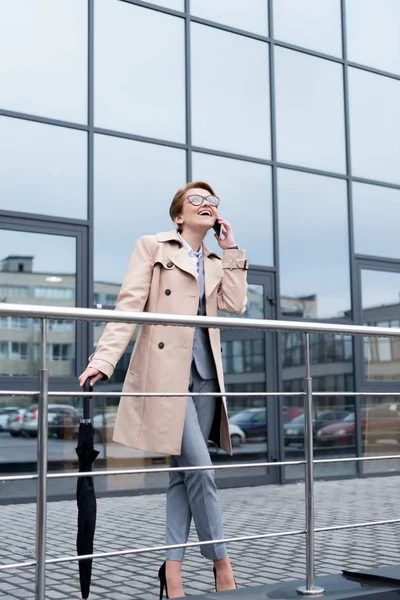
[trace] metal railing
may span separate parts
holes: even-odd
[[[0,396],[37,396],[39,405],[38,418],[37,474],[21,475],[1,477],[2,482],[12,481],[37,480],[36,560],[0,565],[0,570],[36,566],[35,600],[44,600],[46,565],[83,560],[90,558],[97,559],[138,554],[178,548],[188,548],[219,543],[230,543],[302,535],[306,535],[306,585],[297,589],[303,595],[323,594],[324,589],[315,585],[315,534],[318,533],[400,523],[400,518],[328,527],[315,527],[314,474],[314,465],[395,459],[400,459],[400,455],[334,458],[313,460],[313,396],[379,396],[385,393],[331,392],[312,392],[312,385],[310,351],[310,334],[317,333],[379,337],[400,338],[400,328],[393,328],[320,323],[235,318],[156,314],[94,309],[35,306],[0,303],[0,316],[13,316],[40,319],[40,346],[39,389],[31,391],[1,390]],[[138,324],[160,325],[285,332],[304,332],[305,361],[304,392],[227,393],[231,397],[242,397],[246,396],[271,397],[304,396],[305,434],[305,460],[231,464],[208,467],[147,468],[93,471],[89,473],[67,472],[47,474],[47,413],[48,399],[54,396],[83,397],[105,397],[120,396],[160,397],[158,393],[86,392],[50,392],[46,350],[47,342],[47,319],[61,319],[77,321],[106,322],[118,322]],[[93,476],[130,475],[182,471],[236,469],[295,466],[305,465],[305,528],[299,530],[252,535],[174,545],[155,546],[77,556],[63,556],[46,560],[47,479]],[[205,395],[221,397],[226,394],[162,393],[163,397],[180,397]],[[400,394],[390,392],[391,397]]]

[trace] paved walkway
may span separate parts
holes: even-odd
[[[227,537],[304,528],[304,489],[302,484],[280,486],[252,487],[221,490],[220,494]],[[316,482],[316,526],[329,526],[395,518],[400,518],[399,477]],[[163,544],[164,534],[164,495],[152,495],[102,499],[98,501],[98,523],[95,548],[97,552]],[[400,563],[400,525],[388,525],[320,534],[316,534],[316,568],[319,575],[339,572],[343,567],[364,568]],[[232,544],[229,548],[238,586],[253,586],[272,582],[305,577],[305,556],[304,535],[279,539]],[[156,574],[163,557],[162,552],[114,559],[97,560],[94,566],[91,600],[156,600],[158,592]],[[35,528],[35,504],[21,504],[0,506],[0,562],[5,563],[27,560],[34,557]],[[76,510],[75,501],[49,503],[48,511],[48,557],[75,554]],[[76,563],[50,566],[47,571],[47,587],[46,600],[69,600],[80,598]],[[188,596],[213,590],[212,566],[201,558],[197,548],[188,551],[184,567],[185,590]],[[0,600],[34,599],[34,569],[2,571],[0,578]]]

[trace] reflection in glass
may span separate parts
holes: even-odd
[[[313,319],[342,317],[348,314],[351,306],[350,291],[348,232],[347,199],[346,182],[337,179],[307,174],[284,169],[280,169],[278,175],[279,240],[280,248],[281,290],[281,310],[283,315]]]
[[[328,54],[338,56],[342,56],[341,13],[341,4],[340,0],[295,0],[274,0],[273,10],[274,20],[274,37],[280,40]]]
[[[58,306],[76,306],[76,243],[75,238],[7,230],[0,230],[0,246],[2,253],[0,260],[0,302]],[[0,334],[1,376],[37,376],[40,354],[40,320],[15,317],[0,317]],[[75,375],[75,322],[60,319],[48,321],[48,335],[47,356],[51,376],[66,376]]]
[[[400,40],[399,36],[400,26],[400,4],[395,0],[347,0],[346,5],[346,18],[347,38],[348,60],[367,65],[382,70],[400,74]]]
[[[354,390],[353,365],[353,344],[350,336],[320,334],[310,336],[311,373],[313,378],[313,393],[330,392],[329,396],[313,396],[313,428],[314,450],[316,458],[329,458],[356,455],[356,432],[354,418],[354,396],[337,396],[336,393]],[[283,391],[293,393],[303,392],[304,388],[305,365],[304,358],[304,337],[302,333],[292,332],[285,334],[281,334]],[[283,416],[284,422],[283,431],[286,460],[295,460],[304,456],[304,396],[293,396],[283,398]],[[320,465],[316,466],[316,474],[320,477],[355,473],[354,465],[346,464],[338,465]],[[286,476],[290,479],[303,477],[303,470],[296,467],[287,467]]]
[[[361,183],[353,182],[353,208],[354,222],[355,252],[359,254],[379,256],[400,259],[400,247],[398,241],[398,224],[400,220],[400,190]]]
[[[191,29],[192,127],[193,145],[267,159],[270,158],[270,120],[268,44],[263,42],[192,22]]]
[[[5,109],[82,123],[87,122],[87,30],[87,2],[79,0],[13,0],[2,4],[2,12],[0,22],[0,55],[4,58],[0,63],[0,106]]]
[[[185,142],[185,65],[184,40],[184,20],[170,15],[127,3],[110,0],[96,0],[95,26],[95,121],[97,126],[136,134],[179,142]]]
[[[361,425],[363,456],[376,456],[395,455],[400,454],[400,405],[398,396],[369,396],[361,399]],[[383,460],[370,461],[362,463],[362,467],[363,473],[380,473],[400,470],[400,460],[383,459]]]
[[[220,214],[230,222],[235,233],[235,238],[240,247],[246,249],[246,254],[251,263],[266,266],[273,265],[273,226],[272,203],[271,170],[269,166],[199,153],[193,153],[193,179],[207,181],[212,185],[221,200],[219,210]],[[207,243],[217,254],[220,250],[211,234],[209,234]]]
[[[191,15],[224,24],[231,27],[249,31],[264,36],[268,36],[268,3],[263,0],[246,0],[246,4],[245,11],[242,0],[211,0],[191,0],[190,5]]]
[[[349,68],[349,87],[352,169],[355,176],[396,183],[400,183],[400,174],[398,157],[400,153],[400,114],[398,108],[400,104],[400,81],[395,80],[353,68]]]
[[[74,218],[87,219],[87,136],[85,132],[13,118],[0,117],[0,209]]]
[[[342,172],[346,171],[345,152],[343,86],[342,66],[332,62],[276,46],[276,100],[277,122],[277,151],[279,161],[324,170]]]
[[[364,324],[386,327],[400,327],[400,299],[399,295],[400,285],[400,273],[374,270],[362,269],[361,274],[362,308],[362,319]],[[365,375],[368,380],[400,380],[400,340],[396,338],[364,338],[364,355]]]

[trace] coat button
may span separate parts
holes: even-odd
[[[161,341],[158,345],[159,349],[163,349],[164,347],[164,343],[162,342]]]
[[[165,291],[165,295],[167,295],[167,296],[171,295],[171,291],[170,289],[166,289]]]
[[[171,268],[173,267],[173,263],[171,261],[166,264],[167,268]]]

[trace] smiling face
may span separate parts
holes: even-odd
[[[210,192],[201,188],[193,188],[186,192],[181,214],[174,219],[177,224],[179,225],[182,231],[188,230],[199,233],[206,234],[208,230],[212,228],[216,220],[217,214],[217,208],[211,205],[206,198],[210,196]],[[201,196],[205,200],[199,205],[195,205],[191,203],[189,199],[192,196]]]

